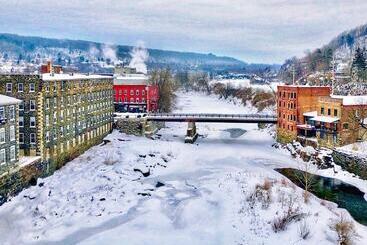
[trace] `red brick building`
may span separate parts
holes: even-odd
[[[141,74],[127,74],[115,77],[114,82],[114,94],[115,112],[153,112],[158,110],[159,89],[157,85],[152,85],[148,84],[148,79],[145,75]]]
[[[48,61],[47,64],[45,64],[41,65],[40,71],[42,74],[49,73],[53,73],[58,74],[62,73],[62,66],[58,65],[53,65],[51,61]]]
[[[331,88],[326,86],[303,86],[283,85],[279,85],[277,92],[277,103],[278,121],[277,126],[278,136],[278,140],[288,142],[296,139],[298,130],[297,126],[305,124],[305,116],[304,114],[312,111],[316,111],[319,98],[323,96],[330,96]]]

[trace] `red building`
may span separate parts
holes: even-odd
[[[54,73],[58,74],[62,73],[62,66],[58,65],[53,65],[51,61],[48,61],[47,64],[45,64],[41,65],[40,71],[42,74],[47,73]]]
[[[114,82],[114,95],[115,111],[120,112],[152,112],[157,111],[158,107],[159,91],[157,85],[148,85],[148,79],[145,75],[141,74],[126,74],[124,75],[115,77]]]

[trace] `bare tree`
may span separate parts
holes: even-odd
[[[302,162],[298,169],[299,170],[295,175],[299,182],[302,186],[304,190],[304,194],[303,195],[305,204],[309,202],[310,192],[315,186],[316,182],[315,179],[315,175],[310,173],[312,166],[311,160],[306,162]]]
[[[174,80],[170,71],[171,70],[165,69],[161,69],[163,70],[158,70],[152,71],[150,78],[151,82],[152,83],[158,85],[159,91],[159,99],[158,103],[159,111],[164,112],[170,112],[173,108],[175,101],[175,91],[177,90],[177,86]]]

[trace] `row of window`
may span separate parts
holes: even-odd
[[[102,81],[87,80],[85,81],[70,81],[72,82],[62,81],[60,83],[60,87],[61,91],[67,90],[69,87],[69,89],[73,89],[89,87],[93,87],[102,83],[102,85],[108,85],[109,83],[110,82]],[[53,92],[57,92],[58,86],[58,82],[54,81],[55,82],[48,82],[44,81],[45,89],[46,92],[50,92],[52,87]],[[50,84],[53,83],[52,85]]]
[[[0,152],[0,166],[6,164],[6,149],[1,149]],[[12,161],[16,160],[16,153],[15,146],[11,146],[10,149],[9,154],[10,152],[10,160]]]
[[[15,119],[15,106],[13,105],[9,105],[11,106],[8,106],[8,119],[13,120]],[[0,119],[2,119],[7,118],[6,115],[5,108],[4,106],[0,106]]]
[[[140,99],[139,98],[133,99],[135,98],[130,98],[130,103],[140,103]],[[120,98],[119,97],[118,102],[122,103],[124,100],[124,102],[128,102],[128,101],[127,97],[124,97],[124,99]],[[143,103],[146,103],[145,97],[144,99],[143,97],[141,102]]]
[[[283,107],[286,108],[286,104],[288,109],[296,109],[296,103],[292,102],[288,103],[286,103],[284,100],[282,104],[282,101],[279,101],[279,107]]]
[[[11,83],[7,83],[6,86],[6,92],[8,93],[12,93],[13,91],[13,84]],[[22,93],[25,92],[24,89],[24,85],[23,83],[19,83],[18,82],[17,87],[18,92]],[[29,93],[35,92],[35,83],[28,83],[29,85]]]
[[[130,91],[130,95],[133,96],[135,95],[133,94],[137,95],[135,96],[139,96],[140,92],[140,90],[136,90],[135,89],[135,94],[134,91],[134,90],[131,89]],[[120,89],[118,92],[119,95],[122,95],[122,91],[124,95],[127,95],[128,94],[128,90],[126,89],[123,91]],[[145,90],[141,90],[141,94],[143,96],[145,96]],[[116,94],[116,91],[113,92]]]
[[[85,126],[83,126],[84,129],[88,127],[93,126],[98,123],[101,123],[102,121],[109,120],[110,118],[110,113],[102,113],[104,114],[95,115],[88,118],[88,122],[87,120],[82,120],[78,121],[78,126],[80,126],[83,124],[85,124]],[[50,126],[50,117],[49,115],[45,115],[45,123],[46,127]],[[53,123],[56,124],[57,122],[57,114],[58,113],[54,112],[53,117]],[[61,114],[60,117],[60,121],[63,121],[63,114]],[[74,123],[74,127],[76,127],[76,123]]]
[[[282,91],[284,92],[279,91],[278,93],[278,97],[281,98],[296,99],[297,97],[297,96],[296,92],[288,92]]]
[[[4,128],[0,128],[0,144],[4,144],[6,141],[6,129]],[[9,127],[9,140],[11,141],[15,141],[15,126],[13,125]]]
[[[336,117],[338,116],[338,110],[336,109],[334,109],[333,112],[333,116]],[[321,115],[325,115],[325,108],[323,107],[321,107],[321,112],[320,110]],[[331,112],[332,112],[330,108],[328,108],[327,111],[327,115],[330,116],[332,115]]]
[[[34,133],[30,133],[29,136],[29,140],[30,144],[36,144],[36,134]],[[19,142],[20,144],[24,144],[24,133],[19,133]]]

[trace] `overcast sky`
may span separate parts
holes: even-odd
[[[220,55],[232,56],[248,62],[281,63],[287,58],[296,55],[300,56],[308,49],[314,49],[325,44],[342,31],[367,23],[367,0],[362,0],[0,0],[0,32],[50,37],[89,40],[120,44],[133,44],[140,40],[144,41],[147,47],[173,50],[202,52],[207,53],[211,52]]]

